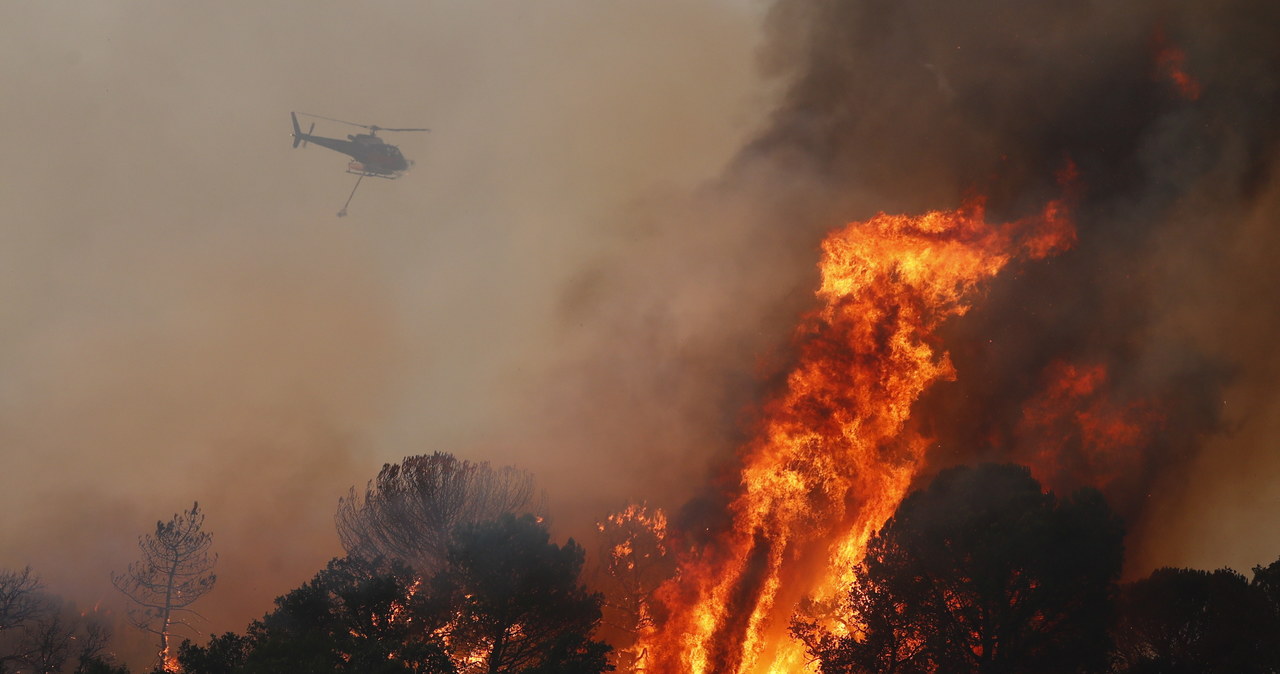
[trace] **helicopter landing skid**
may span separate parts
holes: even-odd
[[[388,179],[394,179],[399,177],[399,173],[390,175],[386,174],[373,173],[365,171],[358,171],[349,169],[346,173],[357,175],[358,179],[343,207],[337,214],[338,217],[345,217],[347,214],[347,208],[364,177],[372,177]]]
[[[348,163],[346,171],[347,173],[364,177],[374,177],[394,180],[402,176],[402,172],[393,172],[389,173],[372,171],[368,170],[364,164],[358,161],[352,161]]]

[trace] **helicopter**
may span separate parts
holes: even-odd
[[[310,142],[350,156],[353,160],[348,163],[347,172],[359,176],[356,184],[338,216],[343,218],[347,213],[347,207],[364,177],[397,179],[413,166],[413,162],[405,158],[397,146],[387,143],[377,135],[377,131],[398,132],[428,132],[427,128],[387,128],[374,125],[361,124],[313,114],[291,112],[293,131],[293,148],[304,147]],[[309,130],[303,134],[297,118],[298,114],[309,117],[346,124],[366,129],[369,133],[351,134],[344,140],[313,135],[315,123],[311,123]]]

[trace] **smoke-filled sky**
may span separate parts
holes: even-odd
[[[684,0],[511,2],[114,3],[7,2],[0,6],[0,127],[6,152],[0,166],[0,566],[33,565],[55,590],[86,604],[112,596],[106,574],[131,560],[136,536],[199,499],[220,556],[218,587],[202,606],[210,632],[240,628],[339,551],[331,519],[338,497],[402,456],[436,451],[524,466],[539,475],[561,534],[580,534],[609,508],[646,497],[670,507],[711,492],[758,399],[786,368],[788,336],[809,302],[822,232],[877,212],[954,207],[968,190],[988,191],[999,216],[1033,211],[1061,190],[1053,177],[1069,157],[1080,168],[1080,247],[1058,260],[1008,276],[949,334],[960,381],[939,387],[925,402],[942,442],[936,464],[1000,455],[980,442],[1009,432],[1049,363],[1073,359],[1109,365],[1119,401],[1163,400],[1171,417],[1122,495],[1142,518],[1130,563],[1249,567],[1280,555],[1276,313],[1280,199],[1275,126],[1280,98],[1276,9],[1266,2],[1166,3],[873,2]],[[386,126],[431,126],[431,134],[386,134],[418,165],[400,181],[364,181],[343,220],[334,217],[354,182],[343,156],[319,147],[290,149],[291,109]],[[1202,94],[1188,101],[1159,67],[1160,52],[1178,47]],[[342,137],[354,129],[319,120],[315,134]]]
[[[754,69],[762,7],[716,1],[564,2],[219,2],[4,2],[0,8],[0,118],[6,151],[0,167],[0,452],[0,566],[33,565],[53,589],[84,604],[113,598],[107,575],[135,557],[135,537],[199,499],[220,555],[218,588],[200,606],[212,630],[240,629],[339,551],[332,518],[339,496],[405,455],[447,450],[465,458],[516,462],[538,473],[547,492],[604,509],[625,501],[629,494],[591,487],[591,474],[553,475],[575,461],[547,455],[587,450],[520,442],[537,415],[533,403],[565,336],[560,307],[568,285],[625,237],[624,214],[690,189],[718,173],[764,115],[766,91]],[[354,183],[344,156],[319,147],[290,149],[290,110],[394,127],[432,127],[430,134],[386,134],[417,166],[400,181],[364,180],[344,219],[334,217]],[[340,138],[359,130],[320,120],[314,133]]]

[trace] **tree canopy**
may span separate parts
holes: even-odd
[[[101,613],[95,609],[78,611],[73,604],[45,591],[39,578],[29,566],[19,571],[0,569],[0,672],[62,672],[73,663],[76,674],[127,674],[127,670],[115,664],[106,649],[111,633]]]
[[[170,656],[170,641],[174,626],[186,624],[184,616],[192,614],[189,607],[213,588],[217,578],[213,571],[218,555],[208,552],[213,540],[211,534],[203,530],[204,516],[196,502],[192,508],[174,516],[167,522],[157,520],[155,532],[138,537],[138,545],[141,555],[139,560],[130,564],[125,572],[111,574],[112,584],[133,603],[128,614],[133,625],[158,637],[157,665],[163,665]]]
[[[571,540],[561,547],[549,541],[549,533],[530,515],[517,517],[508,513],[497,520],[461,527],[449,550],[447,567],[430,582],[430,595],[438,614],[449,618],[441,632],[460,659],[483,661],[486,673],[514,673],[555,672],[570,674],[605,671],[606,644],[589,639],[601,617],[599,596],[588,592],[578,581],[585,557],[583,549]]]
[[[1096,490],[1084,489],[1061,501],[1045,492],[1024,466],[988,464],[944,470],[926,489],[910,494],[885,526],[871,540],[848,599],[854,631],[843,637],[804,620],[793,625],[794,634],[805,640],[825,674],[863,672],[1040,673],[1104,671],[1106,665],[1110,603],[1123,556],[1121,525]]]
[[[353,556],[336,559],[307,583],[277,599],[275,609],[249,627],[245,635],[230,633],[213,638],[206,647],[183,643],[178,660],[187,674],[263,674],[286,671],[302,674],[596,674],[607,670],[607,646],[590,638],[600,619],[599,596],[588,593],[579,582],[584,551],[571,541],[562,546],[551,543],[546,528],[531,516],[510,516],[461,528],[448,546],[443,568],[426,579],[401,562],[374,562]]]
[[[422,613],[420,598],[415,595],[420,582],[408,568],[398,564],[376,566],[358,558],[335,559],[312,580],[275,601],[277,609],[252,625],[248,633],[253,645],[245,659],[245,672],[342,672],[380,674],[451,674],[454,670],[444,654],[442,643],[430,633],[435,621]],[[224,647],[234,646],[234,641],[224,638]]]
[[[1280,608],[1269,595],[1273,579],[1265,568],[1258,567],[1252,584],[1242,575],[1230,569],[1211,571],[1171,568],[1156,569],[1149,577],[1124,586],[1119,599],[1119,615],[1115,630],[1115,673],[1126,674],[1266,674],[1280,671]],[[1279,562],[1267,568],[1280,568]]]
[[[340,502],[335,518],[339,537],[347,553],[371,560],[382,558],[398,560],[425,573],[439,569],[443,562],[455,527],[492,520],[508,513],[534,512],[539,508],[532,473],[512,467],[495,468],[486,462],[475,463],[438,452],[434,454],[405,457],[399,464],[386,464],[361,495],[353,487]]]

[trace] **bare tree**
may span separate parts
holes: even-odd
[[[40,591],[42,587],[38,577],[33,573],[31,568],[28,566],[20,571],[0,570],[0,633],[21,627],[40,614],[43,607],[43,598]]]
[[[110,655],[105,651],[110,633],[96,611],[78,612],[73,605],[44,590],[39,579],[28,566],[20,571],[0,570],[0,672],[36,672],[45,673],[62,672],[70,660],[76,659],[81,667],[94,662],[110,666]]]
[[[107,649],[111,636],[111,630],[96,617],[96,611],[86,616],[83,632],[78,639],[80,647],[77,656],[78,663],[77,672],[89,671],[95,664],[99,665],[99,670],[106,670],[111,666],[112,658]]]
[[[111,575],[113,585],[136,605],[128,609],[129,620],[135,627],[158,636],[157,666],[167,667],[170,660],[170,638],[176,626],[188,626],[187,616],[196,614],[188,607],[213,588],[216,578],[212,571],[217,559],[217,554],[210,555],[211,534],[203,531],[204,516],[196,502],[191,509],[175,515],[169,522],[158,521],[154,533],[141,536],[138,542],[142,555],[140,560],[130,564],[126,572]]]
[[[34,672],[60,672],[67,660],[71,657],[77,625],[67,619],[57,611],[52,611],[47,615],[39,620],[32,626],[28,628],[25,641],[30,646],[23,658],[25,664]]]
[[[386,464],[360,496],[353,487],[346,498],[340,499],[335,519],[340,540],[348,553],[369,560],[382,558],[398,560],[422,572],[438,569],[442,563],[455,526],[494,520],[506,513],[538,513],[540,506],[531,473],[511,467],[493,468],[487,462],[473,463],[438,451],[434,454],[407,457],[398,464]]]
[[[29,634],[36,629],[40,621],[47,613],[48,602],[39,579],[29,566],[19,571],[9,570],[0,570],[0,672],[8,671],[9,663],[24,663],[33,650]]]

